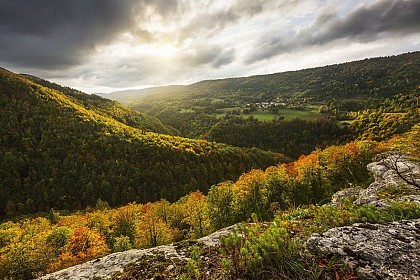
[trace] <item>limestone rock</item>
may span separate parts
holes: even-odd
[[[420,183],[420,164],[410,160],[408,156],[396,153],[388,153],[377,156],[376,161],[367,165],[368,170],[372,172],[375,180],[369,187],[361,191],[358,198],[354,203],[358,205],[369,204],[379,207],[387,207],[390,203],[386,200],[381,200],[378,195],[383,190],[389,187],[403,187],[418,191],[419,189],[413,185]],[[418,201],[418,199],[405,198],[402,196],[396,200]]]
[[[311,251],[320,251],[324,254],[338,256],[353,268],[360,279],[420,279],[420,220],[396,222],[384,225],[368,224],[360,224],[332,229],[322,234],[313,234],[306,244]],[[411,160],[408,156],[397,153],[386,153],[376,156],[375,161],[367,165],[368,170],[372,172],[375,181],[365,189],[349,188],[342,190],[333,195],[330,205],[340,207],[343,200],[356,196],[354,204],[359,205],[367,204],[382,208],[388,208],[393,201],[407,201],[420,203],[420,191],[417,186],[420,182],[420,164]],[[395,194],[388,194],[392,189],[396,190]]]
[[[396,222],[383,225],[377,224],[366,224],[360,223],[349,226],[334,228],[322,234],[313,234],[306,244],[309,250],[314,251],[320,251],[324,254],[329,256],[338,255],[357,272],[357,276],[361,279],[420,279],[420,219],[415,220]]]
[[[362,190],[363,189],[352,187],[351,188],[347,188],[337,192],[333,195],[331,201],[330,205],[337,207],[340,207],[345,199],[349,199],[353,197],[359,197],[359,195]]]
[[[229,234],[232,233],[237,226],[238,225],[234,225],[222,229],[211,234],[207,236],[201,238],[197,240],[198,242],[203,244],[204,245],[209,247],[214,246],[216,246],[220,244],[220,238]]]
[[[110,277],[113,273],[122,271],[124,267],[130,263],[134,262],[143,257],[161,251],[167,254],[172,254],[175,250],[170,246],[165,245],[149,249],[139,250],[135,249],[123,252],[119,252],[108,255],[102,258],[91,261],[81,264],[41,277],[40,279],[47,280],[54,280],[65,279],[70,280],[87,279],[91,279],[95,277],[104,277],[102,278]]]
[[[418,195],[400,195],[402,196],[384,199],[380,197],[380,193],[387,188],[392,187],[401,187],[415,191],[420,193],[420,189],[415,186],[420,184],[420,164],[417,162],[411,161],[409,157],[403,154],[395,153],[386,153],[378,155],[375,159],[375,161],[367,165],[367,169],[371,172],[375,180],[366,189],[348,188],[340,191],[333,195],[331,205],[339,207],[344,199],[353,196],[359,196],[354,202],[357,205],[369,204],[378,207],[388,207],[390,203],[393,199],[400,201],[407,201],[420,202]]]
[[[163,254],[164,258],[168,260],[186,260],[185,253],[179,244],[170,244],[155,247],[153,248],[140,250],[136,249],[130,250],[123,252],[119,252],[108,255],[102,258],[91,261],[81,264],[53,273],[44,276],[38,279],[47,280],[76,280],[91,279],[96,277],[100,277],[106,279],[111,277],[116,272],[122,272],[127,265],[140,261],[144,258],[152,255]],[[199,239],[194,243],[199,243],[203,246],[212,247],[216,246],[220,244],[220,237],[228,234],[232,232],[235,226],[235,225],[220,230],[213,233],[208,236]],[[173,270],[173,267],[168,266],[167,269],[169,271]]]

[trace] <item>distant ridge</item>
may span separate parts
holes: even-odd
[[[230,94],[234,94],[238,99],[247,100],[254,98],[262,98],[267,95],[278,97],[307,97],[319,101],[334,98],[342,99],[355,98],[385,98],[395,94],[413,89],[420,82],[420,51],[393,56],[372,58],[350,62],[300,70],[253,76],[200,81],[186,86],[169,86],[146,89],[137,92],[133,91],[128,94],[114,92],[108,97],[136,107],[142,97],[153,95],[188,96],[212,98],[223,98]]]
[[[121,102],[125,103],[129,103],[131,99],[141,97],[151,96],[157,94],[161,94],[162,90],[170,92],[182,93],[181,92],[187,87],[183,85],[169,85],[171,86],[153,87],[142,89],[138,89],[118,91],[109,93],[98,93],[100,96],[111,99],[118,100]]]
[[[162,123],[161,121],[154,117],[143,114],[112,100],[94,94],[90,95],[74,89],[56,84],[35,76],[26,74],[20,74],[20,76],[30,80],[45,87],[58,91],[72,98],[86,108],[116,120],[127,125],[147,131],[173,135],[181,135],[176,129]]]

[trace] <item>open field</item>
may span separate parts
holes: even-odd
[[[238,107],[234,107],[230,108],[220,109],[218,113],[214,114],[214,116],[219,117],[223,117],[228,113],[235,110],[240,110],[242,118],[247,118],[251,116],[258,120],[263,121],[271,121],[280,117],[284,117],[284,119],[289,120],[296,118],[311,120],[319,119],[321,118],[325,118],[329,115],[324,113],[319,113],[319,112],[316,106],[310,106],[312,107],[305,110],[287,109],[279,109],[277,115],[267,110],[259,109],[255,111],[248,114],[242,114],[242,108]]]

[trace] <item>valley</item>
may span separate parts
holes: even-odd
[[[420,158],[419,146],[420,98],[419,78],[420,52],[393,57],[379,58],[294,72],[244,78],[200,82],[189,86],[156,88],[142,91],[142,95],[120,96],[123,104],[97,95],[91,95],[29,75],[19,75],[4,69],[0,69],[0,117],[1,121],[0,156],[0,278],[29,279],[114,253],[134,249],[148,248],[189,239],[194,240],[224,227],[240,223],[248,241],[244,248],[240,236],[231,235],[210,253],[217,257],[213,268],[205,267],[220,277],[225,275],[270,278],[261,267],[268,267],[280,275],[285,273],[291,277],[308,277],[336,275],[351,278],[354,272],[343,263],[306,252],[302,244],[311,234],[356,222],[384,223],[402,219],[415,219],[420,217],[418,201],[395,202],[389,210],[363,205],[353,205],[351,199],[336,209],[326,204],[334,193],[349,188],[365,189],[373,180],[365,166],[376,156],[385,153],[402,153],[415,162]],[[192,259],[178,267],[186,279],[198,279],[203,276],[197,268],[204,266],[200,259],[206,253],[194,247],[187,250]],[[380,193],[382,197],[401,195],[419,196],[416,187],[417,173],[413,173],[414,187],[388,186]],[[139,273],[138,268],[129,266],[120,274],[115,274],[112,279],[130,279],[132,273]],[[353,79],[364,69],[370,69],[369,84]],[[284,261],[276,252],[288,255],[287,263],[278,271],[278,263]],[[274,250],[273,246],[280,246],[270,258],[260,250]],[[318,81],[307,85],[309,90],[297,92],[309,79]],[[346,71],[351,74],[339,78],[332,73]],[[239,257],[234,251],[250,250]],[[315,77],[326,74],[321,80]]]
[[[420,279],[420,0],[229,0],[113,0],[32,1],[0,0],[0,280],[297,280],[341,280]]]

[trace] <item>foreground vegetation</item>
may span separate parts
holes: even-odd
[[[350,200],[338,208],[330,206],[308,206],[296,207],[283,211],[278,211],[271,223],[254,220],[250,223],[243,223],[237,226],[233,233],[221,238],[221,246],[207,247],[194,241],[180,242],[175,244],[190,260],[168,260],[160,254],[146,256],[139,261],[125,267],[123,272],[112,275],[112,280],[124,280],[157,278],[170,279],[357,279],[356,274],[343,262],[337,258],[323,255],[317,252],[309,252],[304,245],[312,233],[320,233],[335,227],[350,225],[357,222],[384,223],[408,219],[415,219],[420,217],[420,209],[417,203],[401,202],[396,202],[387,209],[379,209],[372,206],[354,206]],[[177,267],[168,271],[170,265]]]
[[[314,152],[294,162],[271,167],[265,171],[253,170],[243,175],[235,182],[226,182],[213,186],[206,197],[200,192],[193,192],[174,203],[163,200],[154,203],[132,204],[112,210],[105,201],[98,200],[95,207],[69,215],[52,210],[47,216],[5,222],[0,225],[0,277],[26,279],[102,256],[109,253],[135,248],[145,248],[189,238],[198,238],[222,227],[242,221],[275,221],[269,228],[256,225],[244,229],[246,240],[233,236],[225,239],[220,266],[224,273],[237,277],[265,277],[287,273],[287,277],[311,277],[312,273],[323,273],[328,261],[301,254],[301,246],[304,238],[313,232],[320,232],[332,227],[359,221],[383,222],[403,218],[419,217],[419,206],[408,203],[395,205],[389,212],[367,207],[344,206],[339,209],[323,206],[313,206],[327,201],[334,192],[351,184],[365,187],[371,180],[365,166],[374,154],[390,148],[397,148],[419,157],[418,142],[412,142],[420,138],[420,127],[417,126],[412,132],[401,138],[395,138],[391,142],[379,144],[371,141],[354,142],[343,146],[334,146]],[[290,229],[299,239],[290,239]]]

